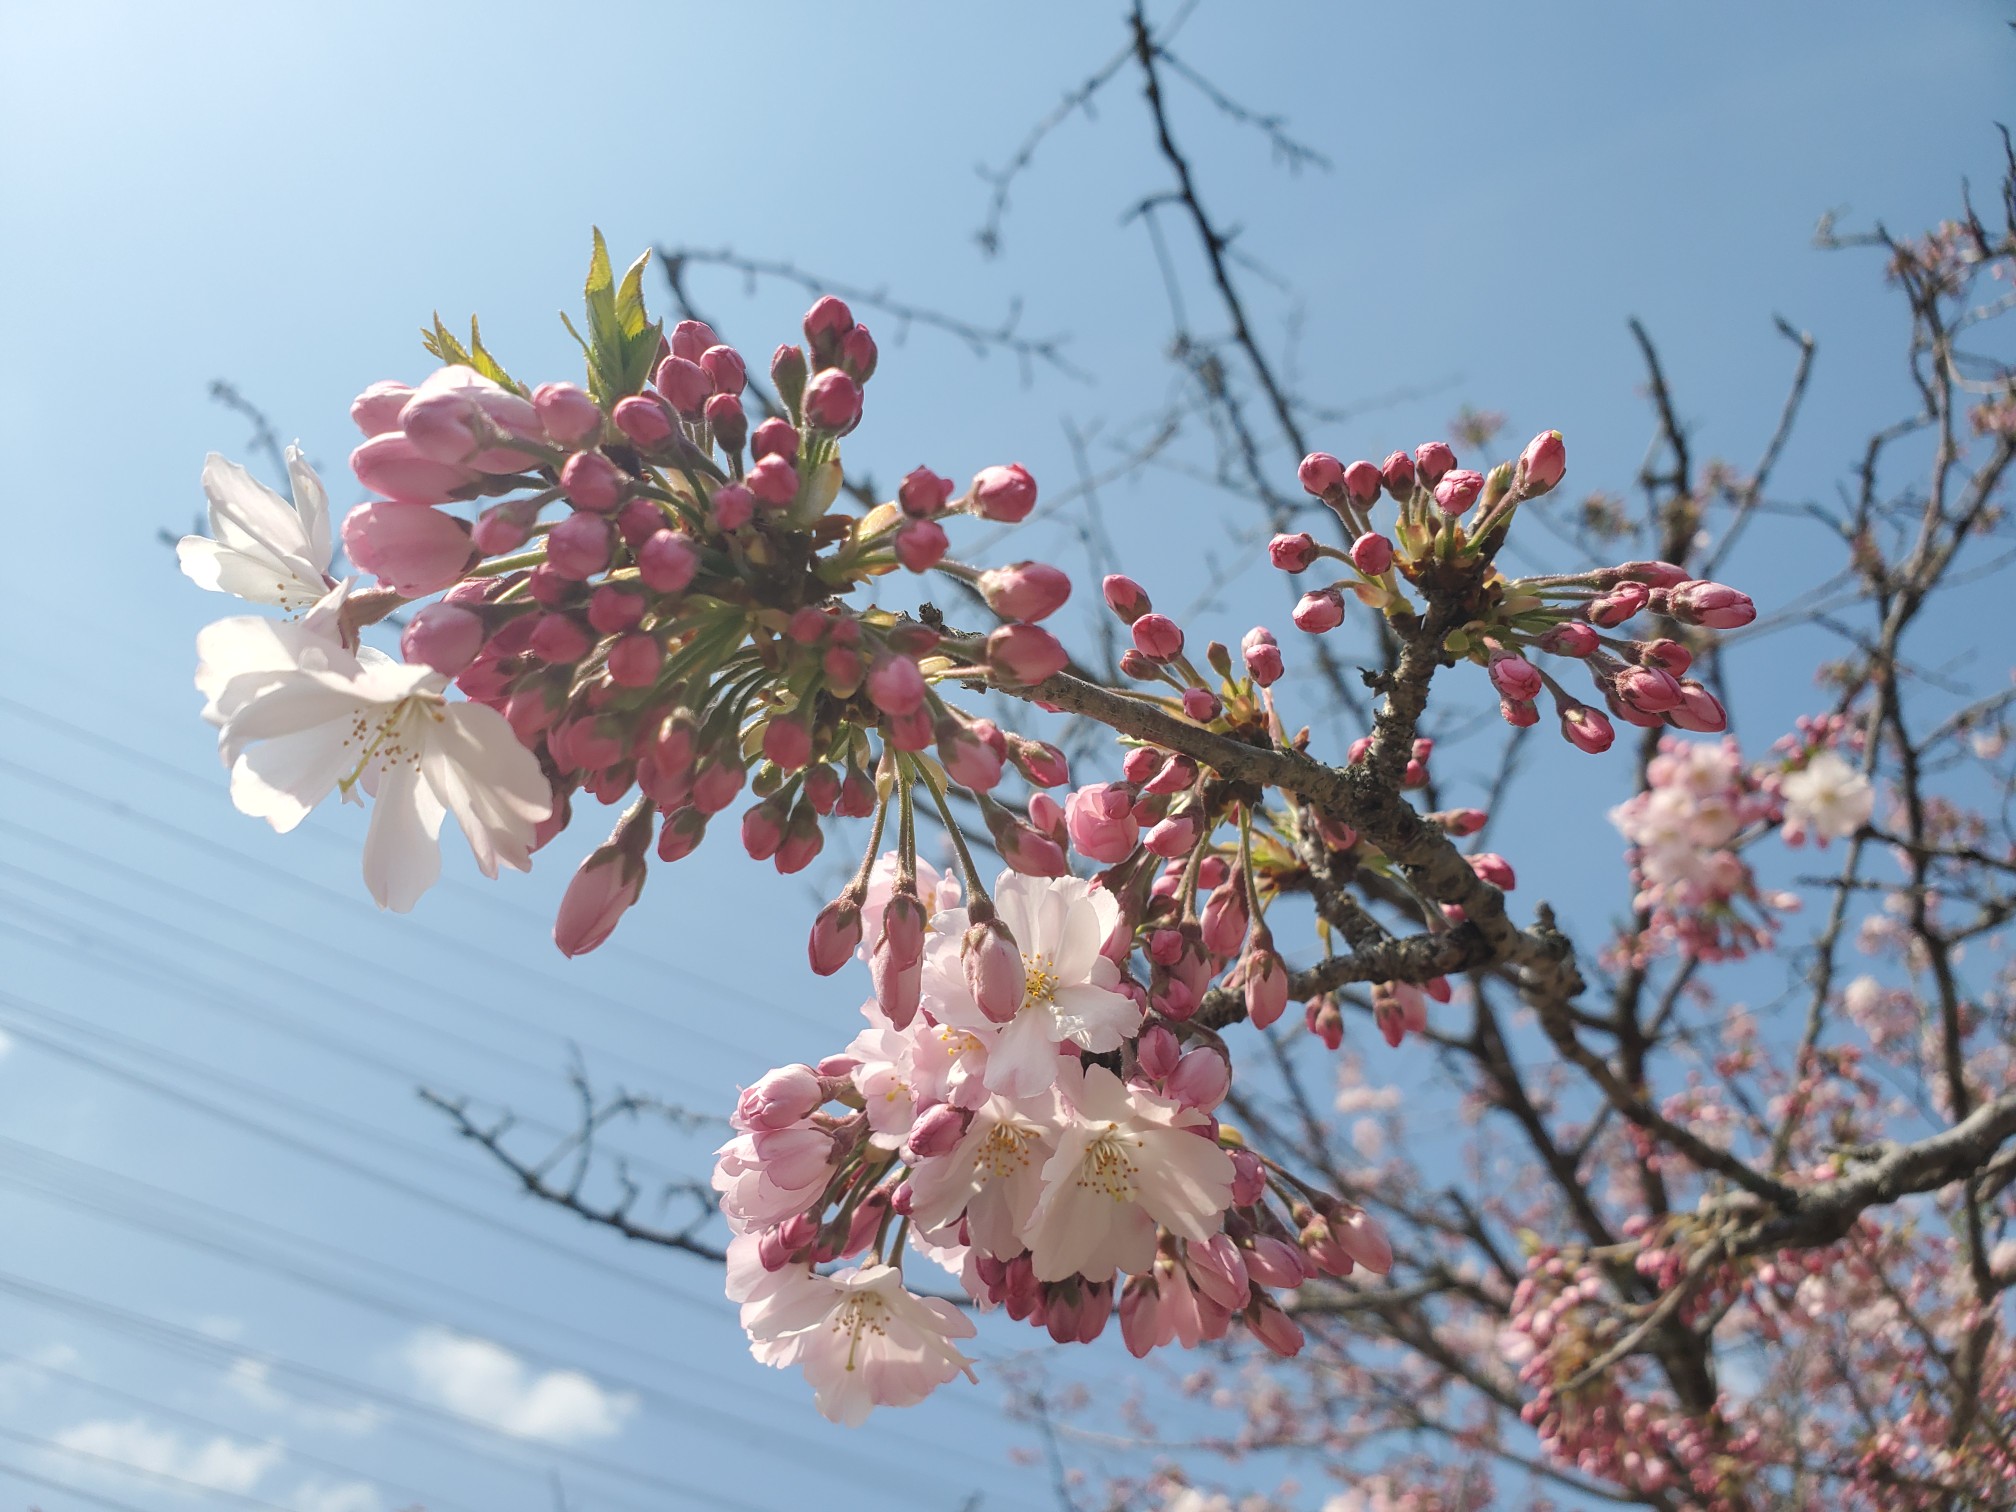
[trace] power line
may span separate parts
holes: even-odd
[[[406,1496],[416,1496],[432,1512],[476,1512],[467,1504],[386,1481],[367,1471],[303,1451],[272,1437],[254,1437],[247,1432],[168,1404],[123,1390],[74,1371],[27,1356],[0,1351],[0,1359],[50,1378],[65,1381],[108,1400],[208,1432],[226,1435],[245,1443],[284,1451],[290,1459],[312,1468],[365,1481],[379,1491],[397,1491]]]
[[[177,1475],[0,1425],[0,1438],[153,1481],[184,1493],[195,1492],[232,1505],[255,1509],[259,1512],[293,1512],[277,1503]]]
[[[92,1492],[68,1482],[57,1480],[0,1460],[0,1473],[45,1489],[59,1491],[82,1499],[109,1512],[147,1512],[130,1503]]]
[[[521,1455],[531,1448],[593,1472],[694,1503],[700,1496],[689,1487],[652,1473],[627,1467],[548,1441],[530,1440],[474,1417],[239,1343],[230,1342],[0,1269],[0,1290],[31,1304],[93,1320],[118,1332],[177,1352],[195,1354],[212,1361],[249,1359],[327,1391],[374,1402],[394,1412],[388,1423],[408,1430],[421,1421],[500,1444]],[[730,1494],[708,1493],[719,1507],[741,1512],[770,1512]]]
[[[386,1188],[438,1212],[451,1213],[469,1223],[546,1252],[690,1308],[706,1308],[705,1303],[662,1282],[580,1252],[431,1191],[192,1094],[15,1023],[7,1023],[7,1033],[50,1053],[87,1067],[254,1136],[282,1146],[369,1183]],[[52,1011],[0,988],[0,1005],[46,1016]]]
[[[137,747],[0,694],[0,707],[27,721],[60,731],[64,735],[124,760],[151,769],[213,798],[218,797],[218,786]],[[823,1018],[765,1000],[736,985],[715,980],[683,964],[675,965],[614,940],[597,949],[603,956],[630,960],[654,970],[677,970],[694,983],[757,1008],[775,1012],[821,1030],[831,1028]],[[515,916],[544,930],[548,922],[544,916],[492,893],[447,878],[438,885],[447,890],[479,900],[485,907]],[[297,830],[327,845],[350,846],[345,837],[314,823]]]

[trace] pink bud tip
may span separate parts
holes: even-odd
[[[674,423],[664,406],[655,398],[642,395],[631,395],[619,401],[612,412],[612,419],[618,430],[635,445],[645,450],[655,450],[673,435]]]
[[[1367,532],[1357,538],[1350,550],[1351,561],[1357,569],[1368,577],[1379,577],[1390,569],[1393,558],[1393,545],[1389,538],[1375,532]]]
[[[1036,625],[1017,623],[999,627],[989,635],[986,644],[986,659],[990,670],[998,680],[1031,687],[1064,670],[1069,663],[1069,654],[1053,635]]]
[[[991,609],[1001,617],[1035,622],[1045,618],[1065,603],[1071,592],[1070,579],[1061,570],[1043,563],[1025,561],[980,573],[977,586]]]
[[[369,385],[353,402],[348,413],[366,438],[399,430],[401,413],[415,392],[410,386],[394,381],[384,380]]]
[[[892,549],[899,562],[909,571],[919,573],[928,571],[943,559],[949,549],[949,539],[942,526],[934,519],[913,518],[906,521],[896,532],[892,540]]]
[[[796,429],[785,418],[773,416],[756,426],[750,436],[749,443],[752,460],[771,455],[778,455],[795,464],[799,450],[800,438]]]
[[[641,631],[632,630],[621,634],[612,641],[606,655],[607,668],[611,679],[620,686],[636,689],[649,687],[656,679],[663,660],[662,648],[654,637]]]
[[[1316,558],[1317,550],[1313,537],[1306,533],[1276,535],[1269,544],[1270,563],[1283,572],[1298,573],[1307,569]]]
[[[1389,493],[1397,500],[1403,500],[1410,496],[1415,483],[1416,471],[1413,459],[1404,451],[1396,451],[1388,456],[1381,466],[1382,479]]]
[[[374,501],[354,508],[344,519],[341,531],[345,549],[353,562],[399,592],[411,598],[444,589],[460,577],[475,556],[469,524],[436,509]]]
[[[1307,633],[1319,634],[1328,632],[1342,623],[1345,613],[1343,596],[1334,588],[1326,588],[1304,594],[1291,612],[1291,618],[1297,627]]]
[[[562,446],[592,445],[601,435],[604,417],[600,407],[588,392],[572,383],[544,383],[534,390],[531,402],[547,435]]]
[[[654,387],[678,413],[689,419],[699,419],[706,402],[713,392],[713,381],[697,361],[676,354],[659,363],[654,376]]]
[[[746,487],[729,482],[716,488],[709,502],[709,519],[714,528],[725,534],[732,533],[748,523],[754,514],[756,505],[755,495]]]
[[[1561,715],[1561,724],[1564,737],[1579,749],[1590,754],[1597,754],[1609,749],[1614,740],[1614,728],[1608,718],[1600,712],[1583,705],[1575,705],[1564,710]]]
[[[1445,473],[1435,485],[1434,496],[1438,508],[1451,517],[1459,516],[1469,510],[1481,494],[1485,481],[1482,474],[1468,469],[1452,469]]]
[[[794,502],[799,486],[799,479],[795,466],[775,454],[760,459],[749,469],[744,481],[747,488],[757,501],[772,508],[783,508]]]
[[[425,665],[445,676],[456,677],[476,659],[485,639],[484,622],[479,615],[460,605],[442,602],[423,607],[408,621],[401,634],[401,653],[408,663]]]
[[[918,519],[927,519],[941,512],[950,498],[954,485],[951,479],[936,474],[929,469],[919,466],[905,476],[899,485],[898,502],[905,514]]]
[[[1134,646],[1143,655],[1157,662],[1170,661],[1181,654],[1185,638],[1180,627],[1167,616],[1151,612],[1135,620],[1132,626]]]
[[[644,880],[644,866],[606,845],[591,855],[570,882],[559,908],[554,928],[554,943],[569,958],[594,949],[607,939],[624,913],[639,899]]]
[[[1433,488],[1447,472],[1456,466],[1457,459],[1453,450],[1446,442],[1427,442],[1417,448],[1413,458],[1414,470],[1422,484]]]
[[[1312,495],[1322,497],[1338,490],[1343,486],[1345,473],[1343,465],[1335,456],[1320,451],[1306,456],[1298,467],[1298,477],[1305,490]]]
[[[1120,574],[1109,574],[1103,579],[1102,589],[1106,603],[1116,616],[1129,625],[1152,610],[1152,603],[1146,591],[1133,578]]]
[[[984,518],[1007,523],[1019,523],[1033,511],[1037,497],[1036,481],[1020,463],[984,468],[974,479],[971,494],[976,512]]]
[[[1271,686],[1283,675],[1284,665],[1280,648],[1274,636],[1265,627],[1255,627],[1242,638],[1242,652],[1246,667],[1254,682],[1263,687]]]
[[[699,557],[693,543],[681,533],[662,528],[647,539],[637,552],[637,564],[641,580],[656,592],[670,594],[682,592],[690,584],[698,569]]]
[[[868,675],[867,686],[870,699],[885,714],[900,716],[910,714],[922,707],[927,691],[923,676],[914,659],[898,654],[886,654],[876,659]]]
[[[675,324],[669,338],[669,348],[673,355],[695,362],[706,350],[719,344],[718,336],[709,325],[697,319],[684,319]]]
[[[1565,445],[1560,431],[1546,431],[1535,437],[1520,456],[1519,468],[1526,494],[1532,497],[1546,493],[1558,484],[1565,473]]]
[[[848,432],[859,420],[862,412],[863,397],[859,385],[839,368],[829,368],[815,375],[807,386],[803,401],[804,413],[807,423],[820,429],[836,433]]]
[[[623,500],[630,484],[630,476],[600,452],[584,451],[571,455],[561,469],[560,484],[570,503],[577,508],[598,512],[607,512],[616,508]]]
[[[1383,480],[1380,468],[1368,460],[1356,460],[1344,469],[1343,480],[1345,489],[1353,501],[1362,507],[1369,506],[1377,500],[1381,491]]]

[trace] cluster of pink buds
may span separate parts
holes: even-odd
[[[1613,716],[1629,724],[1717,733],[1727,718],[1712,692],[1688,675],[1694,653],[1678,640],[1610,635],[1643,611],[1682,627],[1721,630],[1748,624],[1756,614],[1749,597],[1721,584],[1696,580],[1667,562],[1632,562],[1583,574],[1506,580],[1492,563],[1521,505],[1552,490],[1566,471],[1565,449],[1558,431],[1535,436],[1518,459],[1482,473],[1460,467],[1452,447],[1440,441],[1390,455],[1382,465],[1313,452],[1300,466],[1302,486],[1337,514],[1349,543],[1340,549],[1303,532],[1275,535],[1268,548],[1274,567],[1300,575],[1322,560],[1338,562],[1347,575],[1303,594],[1292,614],[1298,628],[1317,635],[1339,627],[1351,598],[1398,621],[1421,614],[1407,589],[1464,604],[1471,618],[1447,628],[1445,650],[1485,667],[1507,722],[1521,728],[1538,722],[1540,697],[1552,696],[1563,736],[1579,749],[1600,753],[1614,741]],[[1532,659],[1539,654],[1582,661],[1610,715],[1577,699]],[[1397,505],[1397,518],[1383,530],[1372,517],[1383,497]]]
[[[350,459],[358,478],[383,499],[354,509],[342,527],[351,558],[392,591],[380,608],[440,592],[404,626],[404,658],[453,679],[471,700],[498,709],[547,774],[555,798],[540,843],[566,824],[572,794],[629,805],[608,841],[588,858],[561,908],[555,940],[570,955],[595,947],[639,896],[650,850],[669,863],[693,853],[713,818],[749,794],[739,831],[746,852],[789,874],[821,853],[824,819],[877,814],[891,791],[886,767],[899,756],[931,751],[953,784],[985,796],[1010,763],[1037,786],[1064,781],[1062,756],[945,702],[932,684],[947,673],[1027,686],[1064,667],[1065,651],[1039,623],[1070,594],[1064,573],[1030,561],[979,573],[947,562],[946,518],[961,513],[1012,524],[1034,509],[1037,484],[1019,464],[984,468],[959,497],[951,480],[920,467],[903,479],[895,500],[859,515],[834,510],[842,478],[837,444],[860,423],[877,344],[840,299],[821,297],[804,317],[804,345],[779,346],[768,367],[783,413],[751,422],[745,357],[698,320],[681,321],[666,336],[644,319],[636,269],[615,289],[599,243],[588,303],[590,383],[523,386],[439,328],[429,344],[448,364],[417,387],[374,383],[351,408],[366,438]],[[941,565],[971,577],[1004,623],[983,641],[951,643],[935,628],[844,602],[864,580],[899,566],[918,573]]]

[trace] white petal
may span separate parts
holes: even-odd
[[[485,876],[495,877],[500,862],[521,871],[528,869],[537,824],[551,812],[552,790],[534,755],[519,742],[505,718],[490,706],[464,702],[447,706],[432,730],[423,754],[422,772],[437,797],[454,813]]]
[[[372,712],[339,682],[299,670],[274,673],[252,672],[231,680],[216,694],[215,703],[224,723],[219,745],[227,761],[234,762],[253,743],[320,728],[326,729],[329,742],[338,746],[353,732],[346,726],[371,718]],[[353,746],[353,762],[363,749]]]
[[[1048,1011],[1039,1006],[1025,1008],[1009,1023],[989,1051],[984,1082],[991,1091],[1009,1098],[1032,1097],[1048,1089],[1057,1077],[1060,1058],[1055,1041],[1050,1035],[1054,1024]]]
[[[213,533],[221,544],[242,551],[257,546],[275,554],[307,558],[311,553],[311,544],[301,516],[275,493],[258,482],[243,467],[212,452],[206,460],[201,483],[210,501],[210,517]]]
[[[317,726],[260,743],[237,757],[231,771],[231,794],[235,807],[250,816],[265,818],[277,832],[289,832],[330,791],[355,762],[354,751],[341,743],[342,726]]]
[[[1055,1017],[1062,1036],[1097,1054],[1114,1050],[1140,1026],[1143,1011],[1123,994],[1088,984],[1060,987],[1055,996]]]
[[[405,913],[438,878],[441,864],[438,837],[444,811],[411,762],[403,760],[380,778],[363,855],[363,873],[368,888],[381,907]]]
[[[326,490],[296,443],[287,448],[286,457],[296,513],[301,520],[306,543],[305,560],[319,573],[326,572],[332,557],[332,544]]]

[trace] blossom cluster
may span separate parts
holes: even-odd
[[[861,1010],[869,1024],[839,1055],[774,1070],[742,1093],[713,1180],[734,1239],[728,1283],[759,1361],[802,1367],[826,1416],[856,1423],[875,1405],[907,1405],[972,1366],[953,1343],[973,1326],[941,1301],[907,1290],[900,1281],[905,1242],[953,1276],[973,1302],[1046,1329],[1057,1342],[1091,1342],[1117,1313],[1131,1352],[1224,1338],[1236,1322],[1275,1353],[1295,1354],[1303,1338],[1274,1295],[1316,1276],[1388,1268],[1392,1250],[1370,1215],[1300,1184],[1252,1151],[1216,1115],[1231,1083],[1225,1052],[1205,1043],[1185,1049],[1122,973],[1134,940],[1112,893],[1084,879],[1001,874],[987,910],[1015,944],[1016,957],[972,966],[973,906],[926,865],[891,853],[875,865],[863,907],[878,943],[918,927],[895,917],[904,898],[930,897],[911,966],[880,944],[870,960],[879,991]],[[891,992],[895,975],[911,976],[913,989]]]

